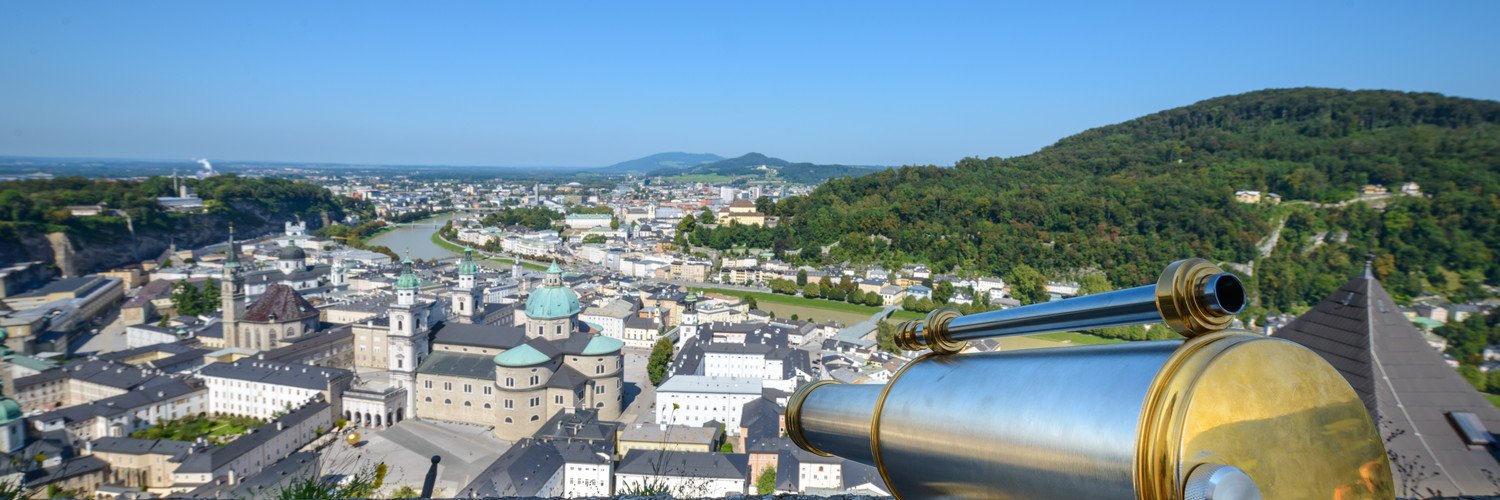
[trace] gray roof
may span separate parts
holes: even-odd
[[[242,359],[231,363],[220,362],[207,365],[199,371],[200,376],[215,377],[318,390],[328,389],[331,381],[350,376],[351,372],[343,369],[299,364],[292,364],[254,359]]]
[[[536,496],[564,463],[563,457],[560,451],[550,443],[527,438],[518,441],[488,467],[478,474],[476,479],[460,491],[464,496],[486,497],[502,496],[527,497]]]
[[[748,455],[741,453],[692,452],[632,449],[621,460],[616,470],[617,473],[668,477],[683,477],[749,480]]]
[[[152,454],[167,455],[175,457],[185,453],[194,445],[190,442],[159,439],[141,439],[125,437],[103,437],[94,441],[92,447],[95,452],[105,452],[137,455]]]
[[[598,413],[596,409],[578,409],[571,411],[563,411],[555,413],[533,436],[539,439],[572,439],[590,441],[598,441],[612,449],[616,433],[622,424],[615,422],[598,420]]]
[[[1359,395],[1384,435],[1398,434],[1385,443],[1389,452],[1421,465],[1437,475],[1421,480],[1419,485],[1404,485],[1402,474],[1396,474],[1397,492],[1432,490],[1434,496],[1500,495],[1500,486],[1489,478],[1491,473],[1500,473],[1500,461],[1496,461],[1494,445],[1483,447],[1467,445],[1447,416],[1449,412],[1472,412],[1492,432],[1500,429],[1500,412],[1448,365],[1440,353],[1428,345],[1416,328],[1401,314],[1392,298],[1369,272],[1352,280],[1289,325],[1275,332],[1275,336],[1297,342],[1318,353],[1343,375]]]
[[[513,348],[526,341],[524,331],[520,326],[469,324],[450,322],[440,323],[434,328],[435,334],[433,344],[443,344],[505,349]]]
[[[18,391],[32,385],[68,378],[76,379],[120,389],[130,389],[152,380],[155,376],[142,368],[110,360],[89,358],[72,362],[56,369],[25,377],[19,377],[14,381]]]
[[[111,417],[153,404],[181,397],[191,393],[204,390],[201,381],[194,379],[181,380],[161,376],[151,384],[145,384],[122,394],[81,404],[63,407],[34,416],[33,419],[45,422],[60,419],[66,423],[79,422],[98,417]]]
[[[636,423],[638,424],[623,427],[619,440],[641,442],[701,444],[707,452],[707,446],[718,440],[720,436],[720,430],[716,427],[677,425],[667,425],[652,423]]]
[[[444,351],[434,351],[426,358],[418,369],[419,373],[425,374],[471,378],[493,381],[495,377],[495,371],[494,356],[479,354]]]

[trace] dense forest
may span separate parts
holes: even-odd
[[[1054,279],[1073,279],[1099,269],[1115,288],[1150,283],[1168,262],[1188,256],[1256,266],[1249,280],[1264,310],[1295,312],[1317,302],[1360,269],[1369,254],[1375,254],[1375,271],[1399,298],[1435,293],[1459,301],[1485,294],[1482,284],[1500,282],[1500,228],[1500,103],[1421,93],[1286,88],[1222,97],[1077,134],[1032,154],[1015,158],[963,159],[952,168],[902,167],[859,177],[832,179],[805,197],[788,198],[766,209],[783,219],[779,227],[768,229],[721,226],[693,233],[693,243],[718,248],[770,248],[789,259],[812,264],[841,262],[928,263],[941,272],[1007,275],[1025,263]],[[1405,181],[1418,182],[1423,194],[1352,203],[1364,184],[1382,184],[1394,192]],[[1282,195],[1281,205],[1236,203],[1236,190],[1257,190]],[[1284,223],[1279,242],[1268,256],[1262,256],[1256,245]]]
[[[822,165],[803,162],[797,163],[752,152],[741,156],[702,164],[686,168],[665,168],[652,171],[647,175],[656,176],[697,175],[718,175],[732,177],[747,176],[769,178],[777,177],[788,182],[810,184],[837,177],[862,175],[874,171],[875,167],[866,167],[839,165]]]

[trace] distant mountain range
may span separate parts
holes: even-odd
[[[766,178],[776,178],[790,182],[801,183],[815,183],[838,177],[859,176],[877,171],[885,167],[834,165],[821,165],[805,162],[797,163],[752,152],[736,158],[724,159],[685,168],[661,168],[646,173],[653,176],[696,175],[717,175],[729,177],[752,176]]]
[[[655,171],[661,169],[682,169],[725,159],[717,154],[702,153],[665,152],[622,162],[598,169],[593,171],[601,173],[643,173]]]

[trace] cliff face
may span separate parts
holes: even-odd
[[[179,249],[189,249],[226,241],[230,222],[235,225],[237,237],[241,239],[255,238],[282,231],[284,222],[296,217],[290,211],[261,209],[251,205],[237,206],[238,215],[231,217],[219,214],[204,213],[175,219],[172,229],[138,228],[133,243],[129,233],[123,230],[117,235],[82,235],[58,233],[26,233],[14,238],[0,240],[0,263],[40,261],[55,265],[63,276],[79,276],[158,257],[175,243]],[[302,214],[311,229],[317,228],[320,218],[317,214]]]

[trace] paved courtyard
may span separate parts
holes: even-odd
[[[625,348],[623,352],[625,363],[624,384],[625,388],[624,401],[626,406],[619,421],[628,425],[638,422],[654,422],[651,410],[655,400],[654,387],[650,382],[647,372],[647,363],[650,350],[634,348]]]
[[[435,454],[442,456],[437,483],[436,497],[453,497],[463,495],[459,490],[465,486],[509,448],[512,443],[494,438],[488,429],[483,427],[418,420],[406,420],[389,428],[381,429],[359,428],[366,443],[354,448],[341,440],[329,447],[322,455],[323,474],[347,474],[382,461],[387,464],[388,470],[383,489],[388,492],[407,484],[420,490],[430,464],[430,457]]]

